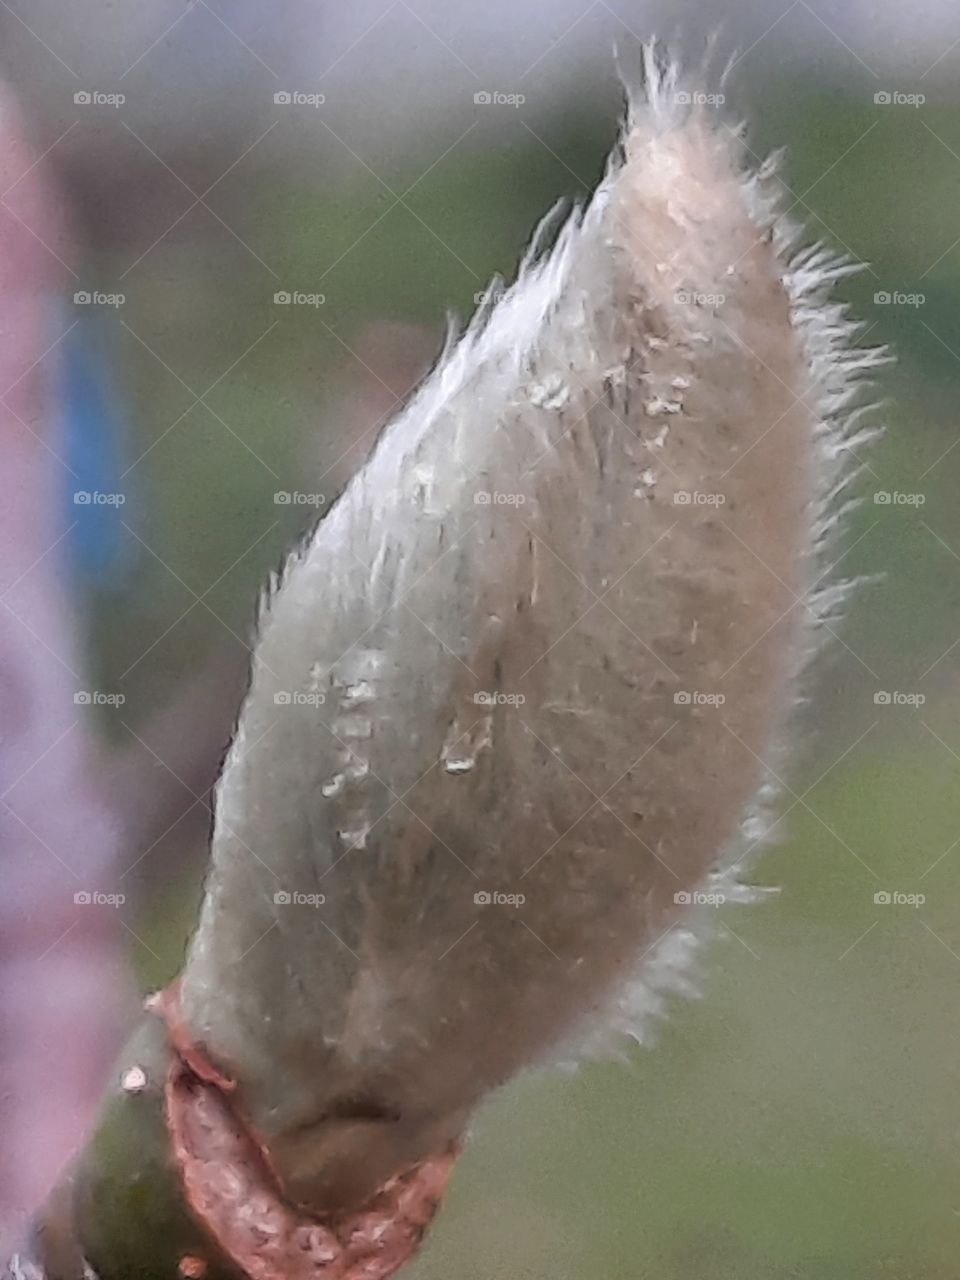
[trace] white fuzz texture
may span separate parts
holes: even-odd
[[[682,989],[699,913],[690,895],[732,880],[746,815],[756,808],[817,615],[830,617],[837,593],[814,590],[857,436],[858,376],[880,357],[851,348],[852,326],[826,295],[843,267],[819,247],[800,252],[776,210],[773,173],[746,171],[738,138],[712,107],[678,102],[678,75],[648,51],[644,93],[632,93],[621,142],[590,204],[568,217],[551,247],[530,250],[514,285],[481,312],[441,360],[331,511],[291,559],[264,608],[249,692],[218,790],[210,881],[184,979],[184,1007],[193,1031],[240,1082],[240,1093],[286,1183],[304,1201],[350,1199],[377,1177],[455,1133],[480,1097],[522,1068],[616,1023],[635,1033],[666,990]]]

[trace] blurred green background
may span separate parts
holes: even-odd
[[[749,143],[758,154],[786,144],[785,177],[811,234],[871,264],[840,290],[867,324],[866,342],[891,342],[900,362],[881,378],[887,435],[868,452],[838,574],[875,577],[857,592],[846,623],[820,659],[798,725],[778,842],[752,866],[757,883],[781,887],[763,906],[720,908],[703,966],[703,1000],[674,1002],[654,1047],[628,1046],[611,1062],[531,1075],[491,1101],[479,1118],[448,1202],[411,1277],[655,1280],[955,1280],[960,1256],[960,1045],[953,998],[960,988],[960,737],[956,656],[960,653],[960,459],[956,420],[960,337],[960,105],[943,94],[919,108],[875,105],[872,79],[752,78],[733,106],[753,122]],[[126,518],[142,541],[132,577],[94,594],[88,621],[102,688],[125,690],[132,724],[154,711],[185,676],[250,638],[257,590],[313,510],[275,504],[275,491],[321,491],[330,501],[343,481],[342,434],[383,414],[437,349],[448,307],[466,315],[494,270],[510,275],[533,225],[560,194],[581,195],[600,173],[619,109],[612,84],[592,98],[579,93],[531,132],[521,112],[488,118],[433,168],[443,148],[403,145],[380,176],[402,203],[360,162],[329,171],[236,168],[218,189],[237,233],[264,260],[262,270],[199,209],[123,280],[128,299],[112,335],[134,421]],[[132,960],[144,988],[163,982],[178,968],[199,895],[203,850],[186,850],[158,874],[148,857],[131,873],[142,903]],[[279,289],[323,292],[322,307],[277,307]],[[131,263],[128,249],[97,264],[103,282],[117,282]],[[878,291],[924,294],[921,306],[876,304]],[[876,504],[876,491],[923,494],[923,505]],[[924,695],[922,705],[876,704],[879,690]],[[922,906],[875,903],[876,892],[926,895]]]

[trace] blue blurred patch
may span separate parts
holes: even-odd
[[[74,474],[66,473],[67,522],[74,525],[69,536],[69,558],[72,577],[83,583],[112,591],[122,588],[136,557],[136,541],[123,524],[132,524],[133,475],[123,475],[128,465],[126,450],[130,435],[126,421],[125,406],[111,362],[112,345],[102,319],[95,314],[84,315],[60,345],[59,394],[62,456]]]

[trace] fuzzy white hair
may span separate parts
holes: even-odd
[[[383,436],[370,459],[290,561],[264,603],[250,689],[218,790],[210,881],[184,978],[184,1008],[195,1033],[231,1071],[286,1183],[307,1198],[380,1175],[454,1133],[478,1098],[527,1064],[608,1039],[611,1026],[638,1036],[666,990],[687,990],[690,954],[706,917],[689,899],[714,876],[735,896],[742,853],[766,826],[758,811],[801,667],[844,592],[819,585],[861,443],[863,378],[884,356],[853,346],[857,327],[828,294],[850,267],[780,217],[773,165],[747,170],[738,138],[651,48],[608,171],[586,207],[541,228],[510,289],[499,285]]]
[[[858,581],[832,573],[847,520],[860,503],[850,492],[864,468],[859,455],[883,434],[871,392],[875,370],[893,361],[887,347],[856,345],[866,326],[833,296],[837,282],[861,272],[864,266],[821,241],[811,243],[804,224],[783,212],[785,187],[777,180],[785,152],[780,149],[754,168],[742,166],[741,191],[745,210],[756,227],[770,236],[790,304],[791,322],[801,343],[815,398],[816,418],[812,426],[815,482],[810,496],[807,584],[803,599],[804,627],[796,643],[790,685],[794,698],[784,709],[779,732],[772,736],[765,756],[769,766],[734,835],[702,885],[705,901],[698,905],[693,896],[683,919],[664,930],[635,972],[613,991],[608,1001],[576,1030],[568,1044],[568,1066],[585,1057],[608,1057],[617,1035],[642,1044],[650,1040],[657,1020],[665,1016],[669,998],[701,995],[698,962],[706,943],[716,936],[712,903],[753,904],[777,891],[749,884],[744,879],[759,854],[785,832],[775,813],[782,788],[781,771],[789,767],[788,725],[794,710],[804,703],[803,682],[823,646],[836,638],[835,628]],[[682,79],[679,65],[662,59],[653,42],[643,49],[643,75],[637,89],[627,88],[630,112],[651,110],[676,124],[690,113],[677,107]],[[741,138],[747,131],[742,123],[729,131]]]

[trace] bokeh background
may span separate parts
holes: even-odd
[[[865,323],[865,343],[891,343],[899,360],[880,380],[886,437],[864,454],[857,509],[835,573],[865,580],[808,682],[773,845],[752,866],[756,882],[781,888],[764,906],[719,908],[699,1000],[673,1003],[655,1046],[625,1046],[616,1060],[529,1076],[490,1102],[478,1121],[447,1206],[411,1277],[664,1280],[953,1280],[960,1264],[960,573],[960,80],[960,13],[952,3],[737,2],[362,0],[358,3],[144,0],[133,9],[98,0],[11,0],[0,7],[0,71],[19,98],[32,155],[6,165],[2,210],[15,211],[22,173],[40,154],[61,229],[27,237],[48,268],[43,332],[29,376],[43,378],[46,412],[31,423],[42,444],[42,529],[4,580],[0,641],[9,656],[24,638],[26,585],[47,574],[57,616],[32,645],[37,680],[54,671],[70,701],[37,727],[36,749],[4,771],[6,901],[34,925],[0,956],[0,1065],[6,1132],[29,1132],[42,1153],[28,1189],[9,1166],[0,1181],[13,1217],[63,1154],[116,1047],[134,994],[163,984],[178,968],[201,891],[209,791],[241,695],[258,591],[293,539],[331,502],[437,351],[449,309],[466,316],[496,270],[510,276],[533,225],[559,196],[583,197],[600,174],[621,106],[612,48],[627,65],[653,31],[696,65],[713,38],[709,89],[732,58],[722,119],[749,121],[748,146],[759,156],[784,145],[784,205],[819,239],[869,265],[839,289]],[[41,812],[58,807],[68,752],[80,752],[111,836],[92,842],[85,816],[43,838]],[[68,902],[52,922],[30,887],[43,865],[62,889],[122,894],[121,905]],[[66,1110],[44,1105],[51,1063]],[[69,985],[69,1010],[50,984]]]

